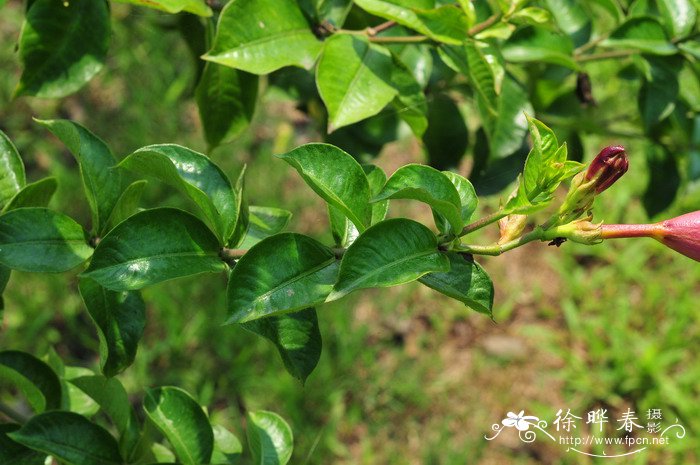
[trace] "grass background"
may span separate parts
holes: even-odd
[[[134,365],[120,376],[137,404],[145,387],[172,384],[188,390],[208,409],[213,420],[237,432],[242,439],[241,408],[276,410],[289,421],[295,434],[294,464],[571,464],[608,463],[569,452],[542,439],[524,445],[510,430],[491,443],[483,438],[510,411],[525,410],[551,422],[559,408],[581,415],[598,407],[607,408],[612,422],[631,407],[645,424],[646,409],[662,408],[665,425],[677,420],[687,428],[686,438],[619,461],[635,464],[698,463],[700,446],[700,381],[699,266],[652,241],[644,239],[587,247],[568,243],[558,249],[533,243],[504,256],[480,260],[494,279],[497,290],[493,321],[418,284],[358,293],[318,309],[324,348],[320,363],[304,387],[289,376],[272,346],[235,326],[220,326],[225,317],[225,277],[212,274],[146,288],[147,327]],[[115,4],[112,43],[106,69],[79,93],[62,100],[10,99],[20,71],[14,46],[22,18],[20,2],[11,1],[3,8],[0,26],[0,127],[14,140],[25,161],[30,181],[53,174],[61,183],[51,206],[87,224],[89,215],[74,160],[59,142],[30,119],[62,117],[77,120],[107,141],[119,159],[144,144],[174,142],[202,151],[206,149],[192,95],[194,68],[191,56],[166,15]],[[295,213],[289,228],[331,243],[324,206],[293,170],[272,155],[319,137],[288,100],[268,88],[252,126],[238,141],[221,147],[210,155],[232,177],[248,163],[247,185],[251,203],[285,208]],[[97,336],[77,292],[76,273],[41,275],[14,272],[7,290],[0,346],[43,355],[52,347],[72,365],[97,368]],[[631,168],[627,175],[596,202],[596,217],[611,222],[647,221],[640,201],[648,175],[643,155],[644,140],[583,139],[587,160],[605,143],[620,142],[629,148]],[[424,161],[419,145],[408,136],[387,147],[375,162],[390,173],[403,163]],[[142,206],[172,205],[189,208],[174,192],[151,181]],[[405,215],[431,224],[429,210],[407,202],[394,202],[390,215]],[[635,90],[613,81],[596,90],[598,99]],[[699,208],[691,195],[674,204],[668,215]],[[482,200],[482,213],[498,206],[498,195]],[[609,72],[604,63],[589,70],[595,79]],[[476,236],[475,243],[495,238],[492,227]],[[460,173],[469,172],[468,158]]]

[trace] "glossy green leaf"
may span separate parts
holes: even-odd
[[[254,114],[258,91],[258,76],[211,62],[206,64],[196,89],[195,94],[201,120],[210,149],[233,139],[249,126]]]
[[[328,131],[331,132],[340,127],[345,126],[377,114],[399,93],[392,84],[393,61],[390,52],[384,47],[370,43],[366,37],[346,34],[335,34],[326,40],[318,66],[316,76],[319,93],[329,113]]]
[[[40,414],[32,418],[19,430],[8,434],[12,439],[28,447],[51,455],[62,461],[75,465],[119,465],[123,463],[116,440],[105,429],[82,416],[72,412],[60,411],[53,411]]]
[[[674,38],[680,38],[689,35],[692,31],[697,19],[697,11],[690,0],[660,0],[656,2],[664,22]]]
[[[685,41],[687,42],[680,43],[679,46],[680,49],[698,59],[700,59],[700,43],[693,41]]]
[[[184,390],[174,387],[162,387],[148,390],[144,399],[144,410],[150,419],[170,442],[179,460],[186,465],[199,465],[209,463],[212,454],[214,438],[212,429],[208,418],[200,405]]]
[[[207,17],[212,16],[212,12],[205,0],[114,0],[123,3],[129,3],[141,6],[152,8],[170,13],[189,12],[201,16]]]
[[[97,327],[100,344],[100,363],[102,372],[109,377],[113,376],[121,372],[133,363],[139,341],[143,333],[145,325],[145,305],[139,293],[135,291],[117,292],[106,289],[90,278],[81,278],[79,285],[80,293],[91,317]]]
[[[57,182],[55,177],[48,177],[26,185],[10,199],[3,209],[3,212],[26,207],[47,207],[57,188]]]
[[[219,425],[213,425],[214,441],[214,446],[211,461],[212,464],[236,464],[242,455],[242,445],[240,441],[235,435],[225,428]]]
[[[137,210],[142,194],[147,183],[145,180],[140,180],[132,183],[126,187],[116,203],[107,221],[107,226],[108,230],[112,228],[132,215]]]
[[[488,112],[488,116],[492,118],[497,117],[498,113],[498,95],[496,91],[496,76],[490,61],[496,59],[480,43],[473,41],[467,41],[464,46],[464,50],[466,54],[466,66],[460,66],[460,60],[456,57],[455,62],[458,69],[466,72],[483,108]],[[450,49],[444,49],[446,52]]]
[[[582,6],[581,2],[574,0],[545,0],[545,5],[554,17],[555,21],[561,30],[574,39],[575,45],[579,46],[588,41],[591,28],[591,20]]]
[[[483,124],[486,129],[489,142],[490,154],[497,158],[503,158],[516,152],[521,146],[527,131],[527,121],[524,115],[533,111],[526,92],[521,85],[508,75],[504,80],[502,90],[498,100],[496,118],[487,117],[480,101],[478,102]]]
[[[13,269],[31,272],[62,272],[72,269],[87,260],[92,254],[92,250],[88,244],[85,232],[80,225],[68,216],[43,208],[19,208],[0,215],[0,263]]]
[[[599,44],[603,47],[614,48],[627,48],[657,55],[671,55],[677,52],[676,48],[668,39],[663,27],[656,18],[645,16],[631,18],[614,30],[610,37],[604,40]]]
[[[517,24],[540,25],[544,25],[550,23],[553,19],[552,15],[547,9],[536,7],[528,7],[517,11],[509,17],[509,21]]]
[[[117,291],[132,290],[176,278],[208,272],[217,272],[225,270],[225,266],[219,257],[220,246],[215,236],[201,221],[189,213],[171,208],[159,208],[140,212],[121,223],[107,234],[99,243],[89,266],[82,275],[93,279],[106,288]]]
[[[446,272],[428,274],[418,279],[421,283],[446,295],[462,302],[469,307],[479,312],[492,316],[492,310],[494,294],[494,289],[492,281],[482,267],[470,257],[454,252],[448,252],[447,255],[450,261],[450,270]]]
[[[45,465],[46,455],[26,447],[12,440],[7,434],[14,432],[20,428],[20,425],[6,423],[0,425],[0,462],[4,465]]]
[[[243,249],[249,249],[260,241],[265,238],[283,231],[291,219],[292,213],[286,210],[271,207],[249,206],[249,226],[245,237],[240,246]]]
[[[575,70],[580,68],[576,61],[572,58],[573,50],[573,44],[568,36],[549,31],[545,29],[537,27],[522,28],[514,34],[508,41],[503,49],[503,56],[507,61],[519,63],[524,62],[545,62],[563,66]]]
[[[445,217],[451,225],[454,231],[460,231],[464,225],[461,215],[461,205],[459,193],[448,177],[439,171],[426,165],[409,164],[398,169],[388,180],[382,190],[373,200],[400,199],[414,199],[428,204],[432,209]]]
[[[3,315],[4,310],[5,306],[3,295],[10,278],[11,274],[11,269],[5,266],[0,264],[0,324],[2,323]]]
[[[429,164],[436,169],[445,169],[458,167],[468,147],[468,129],[461,113],[455,102],[449,96],[439,93],[431,96],[428,108],[428,127],[422,138],[428,156]]]
[[[140,436],[140,429],[137,417],[132,407],[126,391],[117,378],[106,378],[102,376],[80,376],[69,380],[69,383],[77,388],[96,402],[105,414],[109,416],[120,436],[120,449],[124,457],[129,457],[136,446]]]
[[[129,155],[118,165],[141,175],[152,176],[176,188],[190,198],[201,210],[223,244],[232,235],[238,218],[238,198],[227,176],[218,166],[205,155],[175,144],[161,144],[143,147]]]
[[[646,59],[650,67],[650,80],[645,81],[638,94],[638,101],[643,123],[647,131],[654,125],[668,117],[674,109],[679,92],[679,76],[683,66],[683,59],[679,56],[664,57],[654,56],[647,56]]]
[[[322,48],[322,43],[316,38],[296,2],[272,0],[237,0],[227,3],[221,14],[217,28],[217,32],[212,49],[202,58],[227,66],[256,74],[266,74],[286,66],[295,66],[311,68]]]
[[[229,247],[234,247],[238,246],[245,236],[250,226],[250,209],[246,191],[245,188],[245,181],[246,165],[244,165],[240,172],[234,187],[234,191],[236,195],[237,201],[236,208],[238,212],[238,216],[233,231],[226,244]]]
[[[25,186],[26,182],[24,165],[16,148],[10,139],[6,136],[4,132],[0,131],[0,208],[3,208],[10,199]]]
[[[460,197],[461,211],[461,216],[464,223],[468,223],[476,209],[478,204],[478,197],[474,188],[470,181],[464,177],[456,173],[448,171],[444,171],[443,173],[452,183],[455,187]]]
[[[319,144],[315,143],[301,146],[287,153],[278,156],[295,168],[310,187],[330,205],[336,207],[352,221],[359,230],[363,231],[370,222],[372,213],[369,201],[370,196],[368,180],[362,168],[350,155],[338,148],[328,144]]]
[[[101,235],[106,231],[107,221],[111,214],[122,193],[122,176],[120,172],[112,169],[116,161],[108,146],[98,137],[79,124],[68,120],[35,120],[44,126],[63,142],[79,163],[81,176],[86,196],[92,212],[92,229],[94,234]]]
[[[62,392],[60,381],[57,375],[47,364],[28,353],[19,351],[8,350],[0,352],[0,380],[16,385],[23,393],[31,406],[38,413],[49,410],[61,408]]]
[[[425,132],[428,126],[426,98],[422,88],[407,65],[396,56],[392,54],[393,65],[391,78],[393,87],[397,90],[398,93],[393,102],[393,106],[396,110],[400,118],[408,124],[412,131],[417,137],[421,137]]]
[[[272,412],[264,411],[255,411],[247,413],[247,425],[246,434],[255,465],[285,465],[290,460],[293,449],[293,437],[292,430],[282,417]]]
[[[338,209],[328,205],[329,220],[332,234],[337,245],[341,247],[348,247],[359,236],[359,232],[352,222]],[[361,165],[365,172],[370,188],[370,194],[374,196],[378,195],[381,191],[386,181],[386,175],[382,169],[374,165]],[[385,217],[388,210],[389,200],[371,203],[371,225],[382,221]]]
[[[290,374],[304,383],[317,364],[321,354],[322,346],[321,336],[318,325],[316,310],[312,307],[300,311],[288,314],[270,316],[241,324],[245,329],[269,340],[277,347],[285,367]]]
[[[347,250],[342,259],[338,280],[327,301],[336,300],[355,290],[373,287],[388,287],[413,281],[430,272],[445,272],[449,270],[449,259],[437,250],[437,238],[427,227],[408,219],[398,218],[383,221],[371,227],[358,238]]]
[[[228,315],[227,323],[241,323],[272,315],[303,309],[323,302],[331,291],[337,277],[338,263],[332,250],[311,238],[300,234],[292,233],[281,233],[262,240],[247,252],[238,262],[230,274],[228,288]]]
[[[60,98],[75,92],[88,82],[103,67],[110,38],[110,22],[108,6],[106,0],[72,0],[64,2],[53,0],[36,0],[28,10],[19,40],[19,55],[24,68],[15,95],[29,95],[46,98]]]
[[[395,21],[400,24],[410,28],[437,41],[454,44],[458,44],[466,38],[469,27],[469,19],[464,11],[451,5],[445,5],[434,9],[435,2],[420,0],[410,2],[399,0],[356,0],[355,4],[371,14]]]
[[[69,382],[71,379],[83,376],[93,376],[94,372],[88,368],[80,367],[69,367],[63,367],[63,373],[60,375],[62,383],[64,395],[64,404],[60,409],[70,411],[89,418],[96,414],[100,408],[98,404],[89,396],[77,387]]]

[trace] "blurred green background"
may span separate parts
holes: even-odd
[[[700,461],[700,303],[700,266],[650,240],[644,239],[588,247],[567,243],[558,249],[534,243],[506,255],[481,260],[497,286],[493,321],[418,284],[358,293],[318,310],[324,345],[321,361],[304,386],[287,374],[273,346],[235,326],[222,326],[225,316],[225,276],[199,276],[145,289],[148,322],[135,364],[119,377],[138,403],[145,387],[172,384],[186,389],[208,408],[211,416],[242,436],[241,413],[244,409],[269,409],[287,418],[295,434],[294,464],[583,464],[608,462],[576,454],[542,439],[525,445],[510,430],[491,443],[483,438],[508,412],[524,410],[551,422],[560,407],[582,416],[596,408],[607,408],[612,422],[630,407],[643,419],[648,408],[662,408],[666,425],[677,420],[687,428],[687,437],[619,461],[636,464],[691,464]],[[59,101],[10,97],[20,74],[15,44],[22,18],[20,2],[4,5],[0,24],[0,127],[13,139],[26,163],[30,182],[46,175],[58,176],[60,185],[51,206],[87,224],[89,215],[74,160],[60,142],[32,121],[32,117],[76,119],[108,142],[119,159],[145,144],[174,142],[202,151],[206,148],[192,96],[195,65],[170,16],[124,6],[114,7],[113,36],[107,68],[77,94]],[[216,149],[210,156],[232,177],[247,163],[247,186],[251,204],[282,207],[295,213],[290,228],[330,243],[325,207],[293,170],[272,155],[320,137],[286,95],[268,86],[252,126],[238,141]],[[75,274],[37,275],[14,272],[6,292],[0,346],[43,356],[51,346],[70,364],[97,368],[98,338],[78,294]],[[592,136],[582,141],[587,161],[606,143],[622,143],[629,149],[631,170],[596,202],[596,218],[608,222],[646,222],[640,198],[648,180],[643,141],[631,137],[612,140]],[[377,161],[389,174],[404,163],[425,161],[417,142],[409,136],[387,146]],[[610,62],[587,66],[594,82],[604,82],[595,95],[602,102],[608,95],[635,94],[631,83],[605,78]],[[151,181],[142,207],[172,205],[189,208],[175,192]],[[389,215],[405,215],[431,224],[429,209],[397,201]],[[677,199],[667,216],[700,208],[696,191]],[[482,199],[481,210],[487,213],[499,204],[498,195]],[[496,239],[496,231],[489,227],[474,242]],[[459,172],[469,174],[471,162],[467,156]]]

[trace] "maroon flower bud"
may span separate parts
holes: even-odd
[[[608,146],[602,150],[594,159],[589,166],[585,176],[585,181],[595,180],[595,184],[594,188],[597,195],[608,188],[628,170],[629,162],[624,147],[620,146]]]
[[[623,224],[613,225],[602,225],[601,237],[605,239],[635,237],[651,237],[661,242],[670,248],[696,261],[700,261],[700,210],[658,223],[652,224],[630,225]]]

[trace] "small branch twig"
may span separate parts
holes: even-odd
[[[494,14],[488,18],[484,21],[475,25],[468,30],[468,35],[473,36],[479,33],[493,25],[501,19],[501,14]]]

